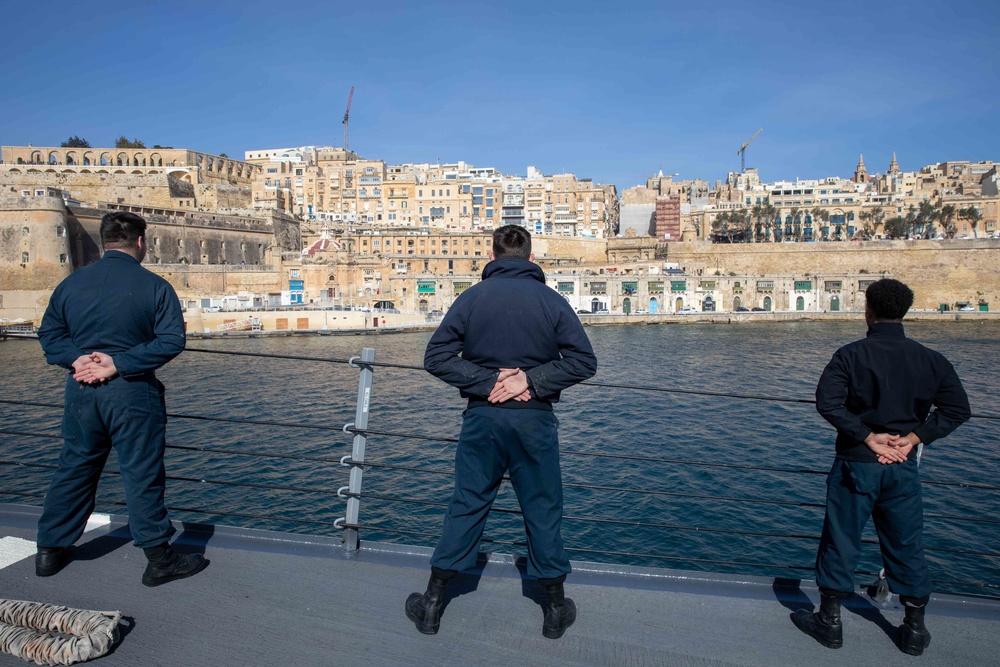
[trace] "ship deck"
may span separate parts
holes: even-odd
[[[205,553],[212,565],[198,576],[150,589],[139,583],[146,559],[131,544],[124,516],[96,517],[75,549],[75,560],[53,578],[34,577],[33,556],[38,508],[0,503],[0,597],[123,613],[122,640],[98,665],[183,665],[187,666],[356,664],[363,665],[678,665],[691,667],[874,664],[884,666],[912,664],[891,640],[903,615],[896,599],[883,609],[859,595],[850,600],[844,611],[845,647],[828,650],[797,630],[789,620],[790,610],[812,607],[819,597],[813,582],[577,562],[565,589],[579,606],[578,620],[560,641],[541,637],[543,591],[521,577],[523,568],[514,558],[492,555],[475,574],[462,575],[451,585],[439,635],[421,636],[402,613],[407,594],[424,588],[428,572],[428,549],[370,542],[354,555],[345,554],[339,539],[203,525],[178,525],[177,550]],[[1000,651],[1000,600],[938,595],[928,608],[927,622],[934,640],[920,660],[923,665],[996,665]],[[0,653],[0,667],[30,664]]]

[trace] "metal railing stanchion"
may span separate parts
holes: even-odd
[[[375,349],[366,347],[362,351],[360,361],[356,356],[349,361],[350,366],[360,368],[360,372],[354,428],[361,429],[354,434],[351,461],[351,467],[344,525],[344,548],[350,552],[356,552],[359,547],[359,524],[360,496],[362,489],[363,467],[367,437],[363,430],[367,429],[373,377],[373,368],[370,364],[375,360]]]

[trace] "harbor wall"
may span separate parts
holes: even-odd
[[[690,275],[820,275],[832,273],[881,275],[887,273],[908,284],[915,292],[914,308],[933,309],[944,303],[950,304],[964,300],[977,307],[980,302],[987,303],[991,309],[1000,309],[1000,239],[954,240],[879,241],[836,243],[796,243],[718,244],[700,241],[668,243],[668,261],[675,262]]]

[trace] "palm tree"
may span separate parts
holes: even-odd
[[[907,235],[911,238],[915,236],[917,221],[917,213],[916,208],[912,203],[907,207],[907,212],[905,218],[905,222],[907,226]]]
[[[817,206],[811,209],[810,213],[814,220],[820,220],[826,224],[829,220],[830,215],[828,210]],[[828,239],[828,228],[824,227],[824,232],[822,235],[824,239]]]
[[[766,232],[765,238],[773,240],[777,241],[778,232],[775,228],[774,232],[774,238],[772,239],[772,229],[774,229],[775,217],[777,215],[778,209],[772,204],[769,202],[762,207],[762,212],[764,217],[764,221]]]
[[[801,232],[802,234],[801,223],[802,209],[796,206],[791,208],[790,213],[790,217],[792,218],[793,226],[793,236],[796,242],[801,241]]]
[[[974,238],[978,238],[977,230],[979,222],[982,220],[983,216],[982,212],[975,205],[971,205],[968,207],[964,207],[958,211],[958,218],[969,222],[974,234]]]
[[[935,220],[939,217],[939,212],[935,203],[929,200],[924,200],[919,203],[919,206],[916,212],[915,223],[922,231],[924,238],[931,238],[933,234]]]
[[[941,206],[938,217],[946,235],[950,239],[955,237],[957,230],[954,220],[957,211],[955,206],[951,204]]]
[[[886,215],[882,206],[875,206],[871,212],[871,217],[874,229],[874,234],[878,234],[885,220]]]
[[[872,224],[872,213],[863,209],[858,216],[862,224],[861,232],[863,239],[870,240],[872,237],[874,232],[874,228]]]
[[[751,208],[750,213],[754,221],[752,241],[757,243],[760,239],[762,232],[762,224],[761,219],[763,215],[763,211],[764,207],[758,203]]]

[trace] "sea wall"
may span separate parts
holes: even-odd
[[[975,306],[981,302],[989,303],[991,309],[1000,309],[1000,239],[969,239],[965,240],[874,241],[864,242],[729,244],[714,244],[702,241],[668,243],[668,261],[678,263],[689,275],[775,275],[871,274],[874,278],[886,272],[910,285],[916,294],[915,308],[936,308],[942,303],[953,304],[958,301],[967,301]]]

